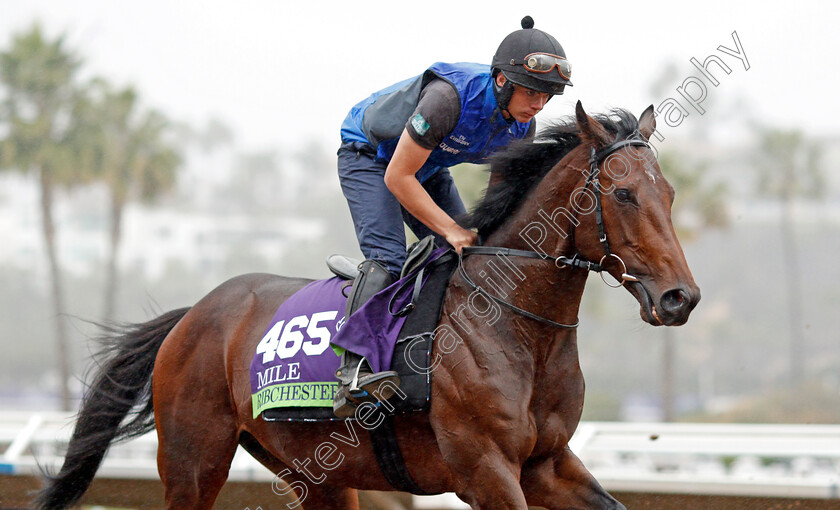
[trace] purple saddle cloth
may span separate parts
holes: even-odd
[[[374,296],[357,310],[349,320],[345,320],[344,313],[347,299],[342,290],[349,283],[337,277],[311,282],[280,305],[257,346],[250,367],[250,377],[254,419],[266,410],[285,408],[332,408],[333,397],[338,387],[334,374],[341,360],[330,346],[336,346],[365,356],[375,371],[387,370],[391,367],[396,345],[407,316],[394,315],[412,300],[414,272],[396,282]],[[439,247],[430,255],[425,267],[442,256],[447,250]],[[428,356],[429,345],[417,346],[417,350]],[[430,272],[423,275],[423,284],[429,277]]]

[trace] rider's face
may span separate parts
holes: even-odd
[[[542,110],[551,95],[547,93],[540,92],[514,84],[514,90],[507,109],[510,114],[516,121],[524,123],[530,122],[533,117]],[[500,86],[505,84],[506,79],[501,72],[497,77],[497,81]]]

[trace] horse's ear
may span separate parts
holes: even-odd
[[[639,131],[644,140],[648,141],[656,128],[656,124],[653,103],[641,114],[639,121]]]
[[[595,119],[587,115],[582,106],[582,103],[578,99],[575,110],[577,124],[580,135],[583,141],[601,147],[608,145],[611,141],[608,131]]]

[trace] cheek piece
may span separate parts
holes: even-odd
[[[514,91],[513,83],[509,80],[506,81],[504,85],[500,87],[494,79],[493,84],[493,89],[500,111],[507,113],[510,119],[512,120],[508,107]]]

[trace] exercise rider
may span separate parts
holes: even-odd
[[[373,94],[353,107],[341,126],[342,144],[338,152],[338,172],[342,190],[347,200],[360,246],[365,258],[347,303],[346,318],[370,297],[396,280],[406,259],[404,221],[421,240],[432,234],[437,244],[449,243],[457,252],[477,242],[476,233],[459,226],[454,219],[465,213],[465,208],[447,167],[464,162],[480,163],[513,140],[532,137],[535,131],[534,117],[552,96],[562,94],[566,85],[570,86],[571,67],[560,44],[554,37],[533,27],[533,20],[526,16],[522,21],[522,29],[509,34],[499,46],[490,66],[472,63],[435,63],[420,75],[395,84]],[[399,382],[397,373],[389,371],[374,374],[363,356],[345,350],[336,375],[341,385],[335,399],[334,410],[338,417],[350,417],[358,403],[373,399],[373,391],[385,381]],[[378,398],[388,399],[391,395],[385,386]]]

